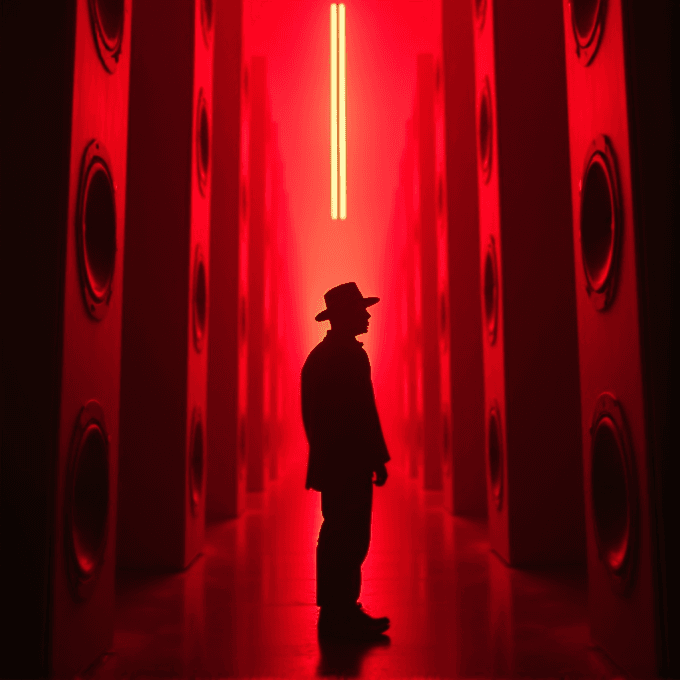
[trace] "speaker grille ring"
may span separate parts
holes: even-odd
[[[77,420],[69,453],[65,494],[64,531],[67,571],[75,600],[87,600],[94,590],[98,574],[103,564],[109,528],[110,476],[109,439],[106,429],[103,409],[97,401],[90,401],[82,408]]]
[[[589,472],[590,500],[595,538],[599,557],[609,574],[614,592],[625,594],[632,584],[638,549],[639,531],[638,485],[627,423],[620,404],[610,393],[603,393],[596,402],[590,430]]]
[[[212,34],[214,15],[214,5],[213,0],[201,0],[200,5],[201,23],[203,36],[206,46],[209,48]]]
[[[93,36],[101,62],[109,73],[115,73],[122,49],[123,36],[125,19],[125,0],[89,0],[89,11]]]
[[[487,337],[490,345],[494,345],[497,338],[499,298],[499,282],[495,243],[493,236],[490,236],[485,255],[483,269],[483,287],[484,319]]]
[[[575,39],[577,56],[584,66],[588,66],[594,58],[598,50],[604,28],[604,24],[607,7],[607,0],[569,0],[569,6],[571,18],[572,30]]]
[[[201,352],[203,348],[207,327],[208,303],[208,282],[205,264],[201,248],[199,243],[196,247],[194,262],[194,269],[192,291],[192,309],[193,307],[192,320],[194,345],[197,352]]]
[[[493,110],[489,80],[485,78],[483,86],[479,96],[478,107],[478,148],[480,163],[480,168],[484,183],[488,183],[491,173],[494,149],[493,148]]]
[[[489,478],[491,494],[496,510],[500,510],[502,506],[504,487],[503,479],[504,477],[504,454],[503,437],[501,425],[500,410],[498,405],[495,401],[489,411],[487,430],[487,450]]]
[[[600,136],[589,146],[580,183],[580,209],[579,222],[581,253],[587,291],[595,308],[601,311],[611,305],[615,295],[622,226],[616,165],[613,152],[605,136]]]
[[[110,169],[111,165],[107,151],[99,141],[93,140],[88,144],[83,157],[78,194],[76,222],[76,240],[82,292],[87,310],[94,319],[101,320],[106,316],[111,295],[117,255],[117,219],[115,192],[115,186]]]
[[[202,87],[199,91],[196,114],[196,139],[195,143],[196,151],[196,164],[198,184],[201,195],[205,196],[207,186],[210,167],[211,137],[210,122],[207,103]]]
[[[486,13],[487,0],[474,0],[475,19],[476,19],[478,30],[482,30],[484,26],[485,19]]]
[[[191,510],[194,516],[198,516],[200,510],[204,484],[205,458],[205,436],[201,410],[198,406],[193,412],[188,461],[189,465],[189,494]]]

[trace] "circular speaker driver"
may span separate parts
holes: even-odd
[[[211,136],[210,123],[207,105],[203,89],[200,89],[198,99],[196,117],[196,161],[198,184],[201,195],[205,195],[207,186],[210,164]]]
[[[584,66],[590,65],[597,52],[603,32],[607,5],[606,0],[569,0],[569,4],[573,34],[575,39],[577,56]]]
[[[618,186],[616,166],[612,149],[605,136],[600,136],[591,144],[587,154],[581,181],[580,222],[580,230],[581,252],[587,291],[596,309],[603,310],[611,304],[615,295],[621,235],[621,227]]]
[[[105,425],[103,409],[97,401],[90,401],[82,408],[77,420],[69,454],[65,494],[64,532],[67,570],[75,599],[86,600],[94,590],[98,574],[103,564],[108,532],[110,475],[109,440]]]
[[[89,11],[94,38],[99,56],[106,70],[111,73],[115,72],[121,54],[125,19],[125,0],[89,0]]]
[[[201,0],[200,5],[202,31],[206,46],[209,46],[212,33],[214,13],[214,5],[213,0]]]
[[[495,241],[492,235],[490,236],[484,260],[483,271],[483,286],[484,318],[488,340],[491,345],[495,343],[497,335],[498,319],[499,293],[498,272],[495,248]]]
[[[494,403],[489,412],[487,431],[487,451],[489,466],[489,474],[492,497],[497,510],[501,509],[503,494],[503,466],[504,460],[503,439],[501,427],[500,412],[498,405]]]
[[[626,421],[619,402],[610,393],[604,393],[597,399],[590,430],[590,499],[594,529],[599,556],[609,574],[614,590],[619,593],[626,592],[631,587],[638,549],[639,532],[638,487],[633,455]]]
[[[82,291],[87,310],[94,319],[101,320],[106,316],[112,292],[112,284],[116,261],[117,245],[117,219],[115,197],[115,186],[110,169],[111,165],[107,151],[99,141],[93,140],[86,148],[83,158],[80,179],[77,209],[76,239]]]
[[[489,180],[491,173],[493,154],[493,111],[489,81],[486,77],[479,97],[478,110],[478,148],[482,178],[486,184]]]
[[[206,333],[207,319],[208,295],[208,284],[205,264],[200,245],[196,245],[194,264],[193,287],[192,303],[193,311],[192,318],[194,345],[198,352],[202,351]]]
[[[204,483],[205,455],[205,437],[201,411],[200,407],[196,407],[193,414],[189,456],[189,479],[190,503],[192,512],[196,517],[199,513],[203,490]]]

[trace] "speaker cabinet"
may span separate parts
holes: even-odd
[[[484,455],[484,381],[479,283],[479,222],[477,196],[476,159],[474,57],[472,5],[467,2],[442,4],[445,107],[446,173],[445,209],[448,213],[448,244],[443,244],[448,252],[448,319],[450,407],[451,418],[448,428],[450,450],[445,457],[444,499],[447,509],[455,514],[478,516],[486,514],[486,497]]]
[[[70,676],[92,663],[112,642],[113,629],[118,420],[130,28],[130,0],[111,3],[95,0],[75,0],[37,6],[18,1],[2,3],[2,121],[2,245],[3,309],[8,323],[3,334],[2,367],[3,402],[0,459],[0,626],[3,631],[0,674],[4,677]]]
[[[424,488],[432,490],[442,489],[443,438],[441,425],[445,419],[442,412],[440,369],[440,340],[443,336],[439,321],[440,280],[441,276],[438,258],[438,224],[445,224],[445,215],[438,216],[437,201],[437,176],[443,167],[437,167],[435,106],[435,57],[431,54],[418,54],[417,60],[416,102],[415,111],[416,161],[418,190],[418,208],[420,243],[420,276],[416,275],[421,283],[420,291],[422,315],[423,430],[424,456],[423,460]],[[442,87],[440,65],[440,87]]]
[[[120,566],[176,569],[185,567],[201,550],[204,530],[206,455],[206,384],[208,341],[212,100],[213,5],[209,1],[183,1],[164,4],[162,13],[154,3],[139,3],[133,14],[128,169],[127,231],[121,391],[121,444],[118,537]]]
[[[568,129],[564,67],[562,17],[558,6],[538,0],[490,0],[485,3],[475,2],[475,74],[477,97],[477,119],[480,262],[484,366],[487,486],[491,547],[512,566],[580,561],[584,554],[584,529],[580,451],[578,354],[572,249],[570,241],[569,160]]]
[[[206,481],[206,517],[208,521],[237,517],[245,507],[245,473],[242,457],[239,453],[238,410],[240,269],[239,248],[242,209],[240,195],[242,189],[240,145],[244,112],[247,112],[246,69],[242,58],[243,2],[217,4],[215,8],[215,47],[213,91],[213,163],[212,182],[216,189],[211,195],[210,261],[211,323],[208,353],[207,399],[209,428],[207,443],[208,468],[210,473]]]
[[[248,491],[263,491],[266,485],[266,453],[264,441],[264,265],[266,218],[265,193],[267,158],[268,119],[266,77],[266,57],[255,55],[250,58],[250,123],[249,146],[249,180],[250,212],[248,252],[248,359],[247,378],[248,392],[247,425],[248,432],[247,487]]]
[[[633,675],[678,674],[677,513],[671,505],[678,479],[670,400],[674,374],[671,359],[673,233],[677,222],[677,110],[672,112],[671,85],[672,44],[670,35],[678,26],[678,9],[665,2],[653,7],[623,0],[563,2],[569,109],[573,227],[580,354],[583,450],[591,638],[618,664]]]
[[[451,403],[450,361],[451,350],[448,250],[447,183],[446,164],[444,67],[441,52],[434,55],[434,112],[435,190],[436,256],[437,283],[436,304],[438,350],[440,420],[439,424],[442,480],[445,507],[451,509],[453,500],[452,487],[453,473]]]
[[[423,426],[422,307],[420,202],[420,187],[417,148],[417,125],[412,117],[406,124],[406,143],[400,169],[405,225],[404,269],[405,275],[404,283],[406,326],[405,351],[406,355],[405,394],[408,405],[407,435],[409,476],[414,479],[423,477]]]
[[[283,187],[283,165],[280,154],[277,125],[269,119],[268,147],[265,192],[266,219],[265,234],[264,298],[264,380],[263,409],[265,439],[264,443],[266,467],[266,474],[272,481],[279,477],[279,432],[277,400],[279,393],[279,364],[280,358],[279,335],[279,238],[283,221],[285,198]]]

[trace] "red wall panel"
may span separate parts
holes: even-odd
[[[263,491],[266,485],[266,452],[264,441],[264,274],[266,216],[265,195],[268,133],[267,120],[266,57],[255,55],[250,57],[250,119],[249,142],[249,204],[248,267],[248,293],[247,424],[248,451],[247,456],[247,487],[249,491]]]
[[[104,17],[101,2],[75,1],[37,7],[19,2],[2,4],[2,63],[21,64],[20,68],[3,69],[3,140],[3,249],[2,272],[6,315],[15,331],[3,337],[3,412],[0,489],[0,540],[3,556],[0,574],[0,618],[3,636],[0,672],[4,677],[73,674],[90,664],[111,644],[113,632],[118,419],[125,199],[128,84],[130,57],[130,1],[120,3]]]
[[[677,673],[677,518],[669,503],[678,480],[670,421],[670,394],[673,376],[670,357],[673,220],[677,226],[677,147],[671,143],[677,133],[671,110],[671,34],[677,19],[666,2],[651,11],[644,3],[614,1],[589,3],[563,2],[569,107],[573,224],[580,358],[584,473],[591,630],[594,641],[631,674]]]
[[[564,75],[562,17],[554,3],[532,0],[520,3],[498,0],[474,4],[477,114],[479,209],[486,422],[487,478],[490,536],[493,549],[513,565],[582,560],[584,548],[580,447],[578,366],[573,263],[570,239],[571,216],[568,189],[569,164],[566,96]]]
[[[213,19],[211,2],[172,2],[160,8],[154,3],[139,3],[133,16],[130,109],[129,174],[126,247],[130,257],[126,260],[121,391],[121,450],[118,536],[120,565],[182,569],[199,553],[203,541],[205,500],[206,384],[208,334],[211,158]]]
[[[247,115],[246,66],[242,58],[243,28],[243,2],[218,3],[215,8],[215,48],[213,94],[213,162],[211,202],[210,257],[211,324],[208,351],[208,419],[207,460],[209,473],[206,482],[206,517],[208,521],[238,516],[245,507],[245,460],[239,448],[239,414],[246,409],[239,409],[240,279],[242,275],[239,259],[240,230],[245,226],[241,221],[241,213],[248,208],[241,205],[241,193],[245,188],[241,181],[241,142],[243,119]]]
[[[443,32],[446,132],[446,198],[448,217],[448,265],[451,421],[450,434],[450,478],[445,481],[446,507],[456,515],[486,515],[484,386],[479,280],[479,221],[477,195],[473,21],[471,4],[467,2],[443,2]]]
[[[418,54],[417,61],[415,131],[417,138],[416,155],[418,191],[418,206],[420,245],[420,293],[422,309],[423,435],[424,456],[423,460],[424,488],[432,490],[442,489],[442,471],[443,455],[440,352],[439,306],[438,225],[437,197],[436,192],[437,173],[435,91],[435,60],[433,54]]]

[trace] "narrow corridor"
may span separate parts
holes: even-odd
[[[249,494],[249,510],[239,519],[208,527],[204,553],[182,574],[144,577],[137,572],[118,573],[116,628],[112,653],[89,673],[93,678],[198,677],[297,677],[334,676],[375,678],[390,677],[615,677],[616,671],[601,654],[590,646],[587,620],[585,572],[575,571],[545,573],[510,570],[489,549],[484,523],[453,517],[443,510],[439,494],[422,492],[396,468],[384,488],[376,490],[372,545],[364,569],[362,602],[371,613],[391,616],[390,643],[381,646],[331,645],[320,648],[316,635],[315,578],[314,550],[320,521],[319,495],[303,489],[304,469],[295,465],[264,494]]]

